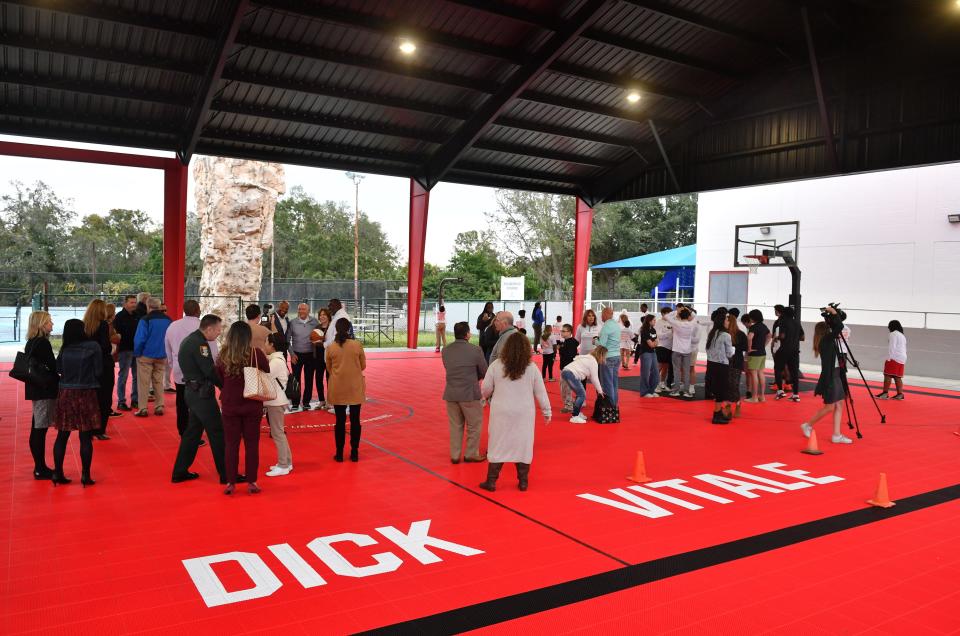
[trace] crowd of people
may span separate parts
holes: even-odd
[[[534,309],[535,333],[532,347],[524,328],[525,311],[520,309],[518,321],[509,311],[494,312],[493,303],[487,303],[476,322],[480,346],[470,344],[470,325],[464,321],[454,324],[454,343],[441,349],[447,379],[444,391],[450,429],[451,463],[484,461],[479,450],[485,400],[490,402],[488,472],[480,488],[494,491],[503,463],[516,463],[519,490],[527,490],[533,452],[534,422],[537,403],[548,423],[553,413],[544,382],[553,381],[553,367],[558,357],[562,413],[570,413],[571,424],[586,424],[585,406],[588,385],[594,388],[598,400],[619,407],[619,370],[630,370],[630,356],[640,367],[640,393],[645,399],[667,395],[685,399],[693,399],[701,329],[694,307],[681,304],[659,309],[659,319],[642,304],[640,324],[634,326],[625,311],[615,320],[613,308],[603,308],[599,321],[592,308],[584,311],[579,325],[564,324],[558,315],[555,325],[545,325],[539,305]],[[800,347],[806,336],[794,308],[776,305],[776,320],[769,329],[759,308],[742,314],[737,308],[713,310],[705,342],[706,357],[705,396],[714,402],[711,423],[723,425],[742,415],[743,402],[758,404],[766,401],[765,371],[768,352],[772,353],[774,399],[800,402]],[[847,391],[845,351],[849,330],[834,307],[827,307],[814,331],[813,352],[821,360],[821,374],[813,394],[822,397],[823,407],[801,424],[801,432],[809,438],[815,423],[828,414],[833,414],[832,443],[853,443],[839,428]],[[895,399],[903,400],[902,381],[906,359],[906,339],[899,321],[891,321],[888,358],[884,368],[884,385],[878,399],[888,399],[891,383],[897,385]],[[531,356],[541,354],[541,367],[538,372]],[[746,390],[740,390],[745,373]]]
[[[65,451],[72,431],[79,431],[82,485],[92,487],[93,440],[108,441],[108,419],[132,412],[135,417],[150,417],[149,402],[154,401],[153,416],[164,415],[163,393],[176,393],[176,425],[180,440],[170,480],[176,484],[200,478],[191,469],[200,447],[208,445],[225,495],[233,494],[238,483],[246,483],[250,494],[258,493],[260,423],[266,418],[278,459],[265,473],[270,478],[289,474],[293,469],[292,451],[284,429],[284,414],[311,409],[314,380],[319,398],[315,406],[335,413],[334,461],[343,462],[346,439],[346,420],[350,420],[350,461],[359,462],[360,414],[365,398],[365,357],[362,344],[355,340],[351,319],[339,299],[333,299],[313,317],[310,306],[301,302],[294,317],[288,315],[289,302],[280,302],[276,311],[253,304],[245,308],[245,319],[234,322],[225,332],[222,317],[212,314],[202,315],[197,300],[185,301],[182,319],[171,320],[162,301],[146,293],[126,296],[119,312],[99,298],[90,302],[82,319],[66,320],[59,352],[56,356],[50,338],[54,325],[50,313],[38,310],[30,315],[25,355],[30,372],[25,379],[25,398],[33,403],[29,445],[34,461],[34,478],[62,486],[73,481],[64,472]],[[46,439],[49,427],[58,430],[53,449],[54,468],[47,466]],[[244,473],[239,463],[241,441],[244,448]],[[116,411],[112,406],[116,384]]]

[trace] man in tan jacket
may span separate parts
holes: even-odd
[[[479,448],[483,419],[483,411],[479,383],[486,375],[487,365],[482,350],[477,346],[470,343],[470,328],[468,322],[459,322],[454,325],[455,341],[443,349],[442,358],[446,373],[446,384],[443,396],[446,403],[450,429],[450,444],[451,462],[456,465],[460,462],[465,427],[467,435],[466,449],[463,454],[465,462],[482,462],[485,458],[480,455]]]

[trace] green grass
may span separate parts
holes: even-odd
[[[406,348],[407,344],[407,332],[403,332],[397,331],[393,337],[393,342],[381,334],[379,344],[376,337],[369,336],[361,340],[366,348]],[[436,335],[432,332],[419,332],[418,337],[418,347],[436,347]],[[479,344],[479,339],[476,334],[472,334],[470,341],[474,344]],[[454,338],[452,333],[447,333],[447,343],[452,342]]]

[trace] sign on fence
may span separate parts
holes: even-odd
[[[524,292],[525,290],[525,276],[515,277],[505,277],[501,276],[501,301],[521,301],[525,300]]]

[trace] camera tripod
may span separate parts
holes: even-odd
[[[844,336],[841,331],[835,340],[838,351],[838,363],[842,370],[841,379],[844,391],[844,399],[847,413],[849,429],[855,429],[857,438],[862,439],[862,434],[859,427],[859,422],[853,397],[850,391],[846,373],[848,361],[856,368],[879,415],[881,424],[886,424],[886,418],[870,388],[860,366]]]

